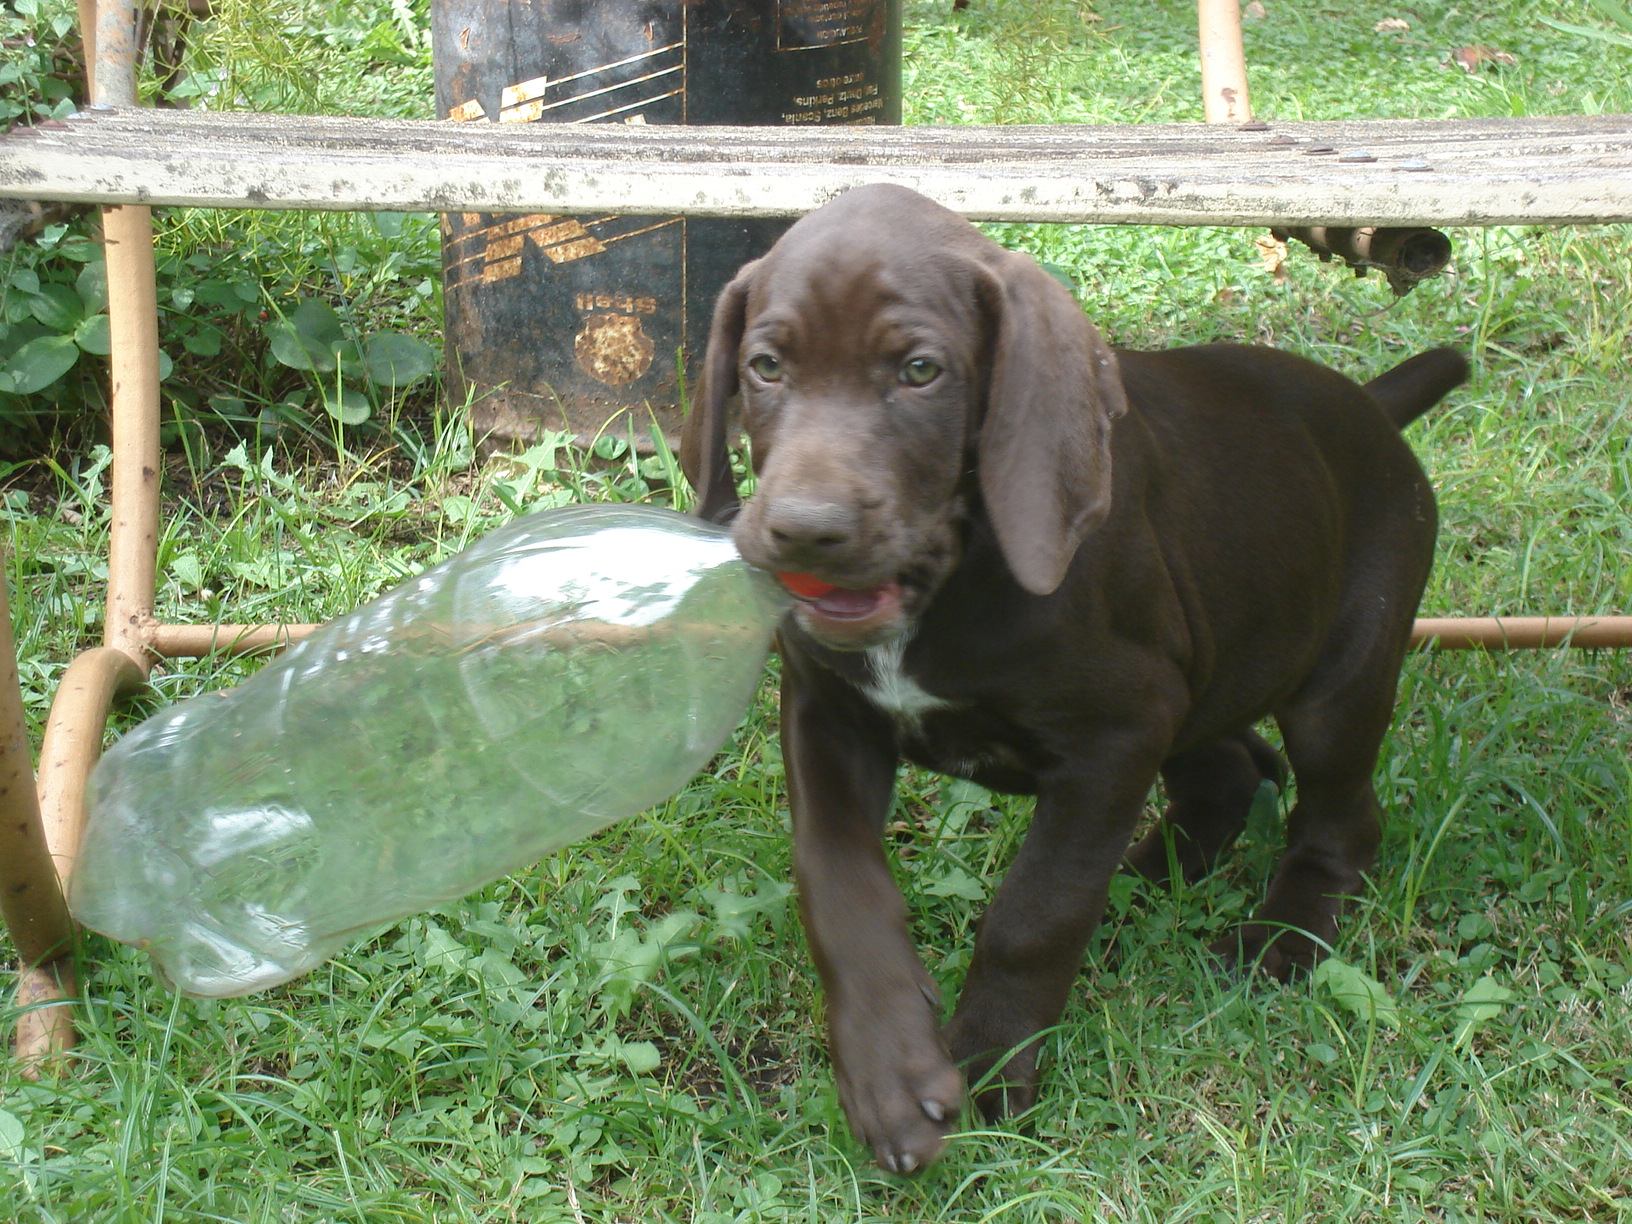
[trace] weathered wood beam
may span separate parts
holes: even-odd
[[[26,199],[223,207],[741,216],[799,215],[855,183],[889,179],[917,189],[973,219],[1186,225],[1426,225],[1558,224],[1632,221],[1632,116],[1318,123],[791,129],[614,125],[505,125],[119,109],[91,113],[0,137],[0,196]]]

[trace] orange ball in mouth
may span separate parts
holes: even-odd
[[[809,574],[778,572],[776,576],[790,592],[801,599],[816,600],[839,588],[833,584],[825,582]]]
[[[809,574],[778,572],[776,576],[787,590],[798,599],[798,620],[805,630],[831,648],[843,650],[860,649],[879,644],[900,628],[903,622],[902,589],[899,583],[891,581],[870,589],[853,589],[837,586]]]

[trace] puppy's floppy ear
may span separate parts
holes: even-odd
[[[1067,290],[1027,256],[1006,253],[992,268],[988,307],[995,327],[985,415],[977,442],[981,495],[1007,563],[1023,589],[1045,595],[1058,588],[1081,541],[1109,513],[1111,488],[1110,423],[1128,409],[1116,357]]]
[[[737,363],[745,321],[747,295],[759,260],[745,265],[719,295],[714,311],[705,359],[682,430],[680,453],[681,466],[697,497],[696,515],[714,523],[731,519],[740,505],[727,448],[731,401],[738,391]]]

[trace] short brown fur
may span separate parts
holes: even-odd
[[[1004,251],[952,213],[903,188],[857,188],[802,220],[722,293],[682,460],[708,518],[728,519],[748,561],[864,593],[854,616],[807,599],[783,626],[782,726],[802,913],[825,992],[835,1074],[849,1120],[886,1169],[913,1173],[938,1156],[970,1082],[993,1075],[978,1103],[991,1114],[1022,1109],[1035,1099],[1039,1035],[1059,1019],[1119,865],[1165,880],[1172,860],[1193,879],[1237,837],[1262,782],[1282,782],[1284,763],[1252,727],[1275,718],[1298,786],[1285,850],[1263,904],[1219,952],[1283,978],[1321,955],[1379,843],[1382,814],[1370,783],[1435,541],[1431,487],[1398,430],[1465,378],[1466,363],[1450,349],[1422,354],[1364,387],[1314,363],[1275,350],[1219,344],[1150,354],[1109,348],[1066,291],[1027,257]],[[935,988],[918,958],[880,840],[902,759],[1037,798],[1031,828],[982,921],[961,999],[943,1027]],[[726,447],[731,404],[739,392],[759,487],[739,513]],[[1129,847],[1142,807],[1159,776],[1168,802],[1161,828]]]

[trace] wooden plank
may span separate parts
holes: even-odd
[[[1271,124],[1262,130],[1205,124],[934,128],[745,128],[614,125],[505,125],[136,110],[91,112],[0,138],[0,196],[27,199],[217,207],[743,216],[798,215],[858,183],[887,180],[913,187],[974,220],[1223,225],[1434,225],[1555,224],[1632,221],[1632,116]]]

